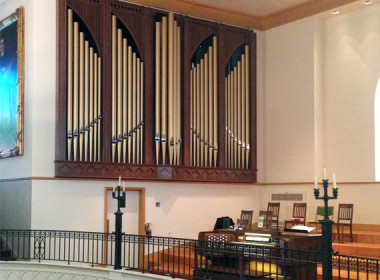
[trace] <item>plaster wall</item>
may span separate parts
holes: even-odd
[[[374,146],[374,99],[376,87],[380,74],[380,20],[379,16],[380,10],[380,5],[374,5],[371,7],[360,9],[354,12],[327,19],[324,23],[324,116],[325,120],[324,124],[326,149],[325,160],[325,165],[335,171],[339,181],[375,181]]]
[[[259,201],[257,192],[258,188],[242,184],[236,185],[226,184],[222,185],[208,184],[192,184],[145,182],[127,182],[127,187],[141,187],[146,188],[146,200],[145,204],[146,214],[146,222],[153,223],[153,235],[189,238],[197,238],[198,232],[204,230],[212,230],[217,217],[230,216],[236,222],[242,209],[253,210],[255,215],[254,219],[257,219]],[[48,180],[33,180],[32,209],[32,229],[41,229],[73,230],[102,232],[104,228],[104,187],[112,187],[114,182],[98,181]],[[160,202],[160,207],[156,207],[156,202]]]
[[[31,229],[31,194],[32,190],[31,185],[31,180],[16,180],[18,181],[0,182],[0,229]]]
[[[339,203],[354,203],[354,223],[371,224],[380,224],[379,218],[367,213],[375,213],[380,210],[377,200],[380,194],[379,184],[373,184],[375,180],[374,147],[374,96],[380,73],[380,21],[378,17],[380,5],[368,7],[334,17],[321,19],[316,17],[291,23],[267,32],[267,39],[266,57],[273,57],[272,61],[267,59],[266,69],[267,77],[271,77],[277,65],[277,58],[285,59],[297,49],[285,51],[277,47],[281,44],[295,48],[296,42],[300,48],[313,49],[314,60],[304,60],[302,65],[310,71],[314,71],[314,79],[310,85],[314,84],[314,97],[302,99],[302,94],[293,90],[293,98],[299,100],[300,106],[308,108],[310,102],[314,107],[314,119],[310,122],[305,111],[304,119],[301,129],[294,127],[290,128],[291,123],[283,119],[293,119],[284,113],[288,105],[283,101],[281,106],[266,106],[265,114],[269,116],[266,121],[265,148],[266,172],[265,183],[274,182],[290,183],[294,181],[311,183],[298,185],[266,185],[260,188],[261,208],[264,208],[272,193],[298,192],[306,194],[304,201],[308,203],[308,219],[314,219],[316,206],[323,203],[316,202],[312,193],[312,176],[313,166],[320,182],[323,165],[327,168],[328,178],[332,180],[331,173],[336,172],[339,190],[339,197],[337,201],[331,201],[330,204],[335,206],[335,218]],[[283,171],[296,166],[285,156],[291,152],[306,166],[297,168],[298,176],[285,176]],[[280,95],[275,82],[265,81],[268,85],[264,93],[274,104]],[[290,59],[286,65],[287,70],[282,69],[277,75],[283,79],[300,67],[298,59]],[[281,202],[281,220],[290,218],[293,202]],[[280,87],[287,92],[294,82],[303,82],[296,79],[290,79]],[[305,139],[300,147],[300,151],[309,151],[300,157],[294,145],[301,139]],[[282,139],[293,139],[292,141],[278,140],[278,135],[283,129],[284,123],[290,136],[280,135]],[[313,139],[309,139],[307,127],[312,127],[314,123]],[[313,39],[308,37],[307,32],[313,34]],[[310,152],[313,145],[315,147],[314,154]],[[315,162],[310,163],[309,158],[314,158]],[[280,154],[279,149],[286,151]]]
[[[380,195],[380,189],[378,185],[372,184],[339,184],[339,193],[338,200],[329,200],[329,206],[334,206],[334,220],[337,221],[339,203],[354,203],[354,209],[353,224],[379,224],[380,222],[378,215],[370,215],[367,213],[376,213],[380,208],[378,202],[378,198]],[[320,201],[315,200],[313,193],[313,184],[304,184],[300,185],[283,185],[265,186],[260,189],[261,201],[261,208],[265,209],[267,202],[271,200],[271,193],[302,193],[304,196],[304,201],[299,202],[307,202],[307,220],[310,221],[315,219],[316,211],[317,206],[324,206],[323,201],[319,200]],[[281,201],[280,208],[280,221],[289,220],[292,214],[293,201]],[[359,190],[361,194],[358,195]]]
[[[258,53],[258,56],[265,55],[265,91],[261,92],[264,100],[265,115],[264,126],[264,146],[265,162],[263,166],[265,182],[295,182],[311,180],[314,172],[314,32],[314,18],[308,18],[295,23],[286,25],[266,31],[265,54]]]
[[[56,99],[56,4],[57,1],[37,0],[33,0],[33,28],[35,31],[33,35],[34,78],[34,84],[33,119],[34,123],[33,136],[33,157],[32,172],[33,176],[54,176],[55,143]]]

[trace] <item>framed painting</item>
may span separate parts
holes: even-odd
[[[22,155],[23,153],[24,128],[23,123],[24,101],[24,9],[21,7],[9,16],[0,21],[0,158],[5,158]]]

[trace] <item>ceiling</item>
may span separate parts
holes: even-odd
[[[235,12],[253,16],[258,17],[264,17],[269,15],[287,10],[295,7],[301,5],[309,4],[316,0],[191,0],[186,1],[196,3],[201,5],[205,5],[219,9],[222,9]]]
[[[293,21],[323,13],[331,15],[331,11],[337,9],[350,11],[359,8],[371,5],[364,5],[364,0],[159,0],[129,0],[125,2],[131,2],[163,9],[193,16],[258,30],[267,30]],[[373,4],[379,3],[380,0],[372,0]]]
[[[331,16],[332,11],[338,9],[343,13],[351,11],[355,9],[366,7],[371,5],[363,5],[365,0],[121,0],[119,1],[131,2],[163,9],[193,16],[258,30],[266,30],[294,21],[314,15]],[[372,5],[380,3],[380,0],[372,0]],[[0,0],[0,5],[4,0]]]

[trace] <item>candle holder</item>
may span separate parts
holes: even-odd
[[[118,208],[116,212],[114,213],[115,215],[115,231],[113,232],[115,236],[115,263],[114,268],[115,270],[123,268],[121,266],[121,247],[122,235],[125,233],[122,233],[122,217],[123,213],[120,210],[120,208],[125,208],[125,200],[126,196],[125,195],[125,191],[122,191],[120,184],[120,180],[115,192],[115,189],[113,190],[112,195],[113,199],[117,199],[118,203]]]
[[[325,205],[324,212],[324,219],[319,221],[322,226],[322,263],[323,273],[322,280],[332,280],[332,256],[334,253],[332,249],[332,226],[334,222],[329,219],[328,212],[328,201],[332,199],[337,199],[338,195],[338,188],[333,188],[332,192],[333,196],[332,197],[328,196],[328,179],[322,179],[323,183],[324,195],[320,197],[320,192],[318,188],[314,188],[314,193],[315,199],[319,200],[323,200]]]

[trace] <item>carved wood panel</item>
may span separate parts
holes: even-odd
[[[124,178],[134,179],[221,182],[256,182],[256,57],[256,40],[255,33],[251,30],[231,26],[178,14],[175,17],[182,29],[181,43],[182,47],[181,60],[183,110],[182,121],[183,129],[180,166],[170,166],[154,165],[155,159],[154,128],[154,37],[155,16],[168,13],[165,11],[115,0],[63,0],[58,2],[58,69],[57,76],[58,90],[57,94],[56,173],[56,177],[116,178],[120,175]],[[66,70],[67,52],[66,48],[67,40],[67,8],[71,8],[83,21],[93,36],[103,60],[102,68],[102,87],[103,97],[102,110],[103,114],[101,135],[102,139],[102,162],[97,163],[89,162],[75,162],[66,160],[66,121],[67,116],[66,107],[67,77]],[[144,132],[144,165],[120,164],[111,163],[111,135],[112,57],[111,18],[114,14],[125,26],[133,37],[145,66],[144,73],[144,119],[145,123]],[[189,89],[190,61],[195,50],[203,40],[214,33],[218,39],[218,128],[219,154],[217,168],[208,168],[190,167],[190,147],[189,143],[190,131],[190,94]],[[231,55],[241,44],[248,44],[250,48],[250,119],[252,146],[250,161],[249,169],[226,169],[225,146],[225,117],[224,84],[225,66]]]

